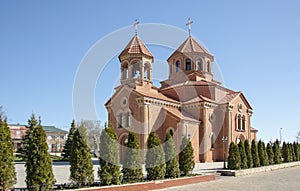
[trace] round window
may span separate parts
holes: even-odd
[[[242,112],[243,107],[242,104],[239,104],[238,107],[239,112]]]
[[[128,104],[128,101],[126,97],[123,97],[121,100],[121,106],[124,107]]]

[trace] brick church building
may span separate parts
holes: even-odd
[[[167,60],[169,68],[169,78],[162,82],[160,87],[154,86],[152,80],[152,65],[155,58],[136,33],[119,56],[121,74],[120,85],[115,88],[115,92],[105,105],[108,112],[108,120],[113,126],[117,134],[120,145],[124,145],[127,140],[128,133],[133,130],[138,136],[142,148],[146,150],[148,135],[155,130],[163,144],[167,132],[170,131],[176,144],[178,151],[181,143],[182,137],[186,136],[191,140],[194,151],[194,156],[195,162],[201,162],[224,161],[224,150],[226,155],[230,142],[236,142],[256,139],[257,130],[251,127],[251,117],[253,109],[242,92],[237,92],[223,87],[220,82],[214,80],[212,66],[214,62],[214,56],[190,35],[171,55]],[[120,146],[120,158],[122,162],[125,147]],[[144,157],[146,151],[143,150]]]

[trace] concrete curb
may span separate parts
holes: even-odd
[[[98,187],[77,189],[77,190],[88,191],[125,191],[123,190],[138,191],[142,190],[144,191],[160,189],[172,187],[185,185],[192,184],[209,181],[215,180],[215,176],[216,175],[213,174],[209,175],[202,175],[198,176],[186,177],[171,179],[167,179],[154,181],[135,183],[131,184],[117,185]]]
[[[221,175],[228,176],[234,176],[238,177],[239,176],[243,176],[258,173],[262,172],[266,172],[281,169],[288,168],[296,166],[300,166],[300,161],[295,162],[287,163],[286,163],[275,165],[261,167],[248,169],[240,170],[220,170],[216,172],[221,173]]]

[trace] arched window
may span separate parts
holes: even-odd
[[[131,119],[130,114],[131,116],[130,112],[127,112],[127,114],[126,118],[128,118],[126,120],[127,124],[126,122],[126,127],[130,127],[131,123],[130,119],[131,121],[130,117]]]
[[[186,64],[185,67],[186,72],[187,71],[191,70],[191,60],[190,59],[186,59],[185,64]]]
[[[242,118],[242,130],[246,130],[246,120],[244,115]]]
[[[197,70],[200,71],[202,70],[202,61],[203,60],[199,59],[197,61]]]
[[[210,61],[207,61],[207,72],[211,73]]]
[[[176,72],[180,72],[180,61],[177,61],[176,64]]]
[[[242,126],[241,128],[242,124],[241,121],[241,117],[242,116],[238,115],[238,130],[241,130]]]
[[[128,78],[128,63],[123,63],[122,66],[121,70],[122,74],[122,80],[124,80]]]
[[[123,127],[123,117],[121,113],[118,117],[119,118],[118,121],[118,127],[121,128]]]
[[[145,63],[144,70],[144,79],[151,80],[150,77],[150,73],[151,65],[149,63]]]
[[[169,131],[172,137],[174,134],[174,133],[172,129],[169,130]]]

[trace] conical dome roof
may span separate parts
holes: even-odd
[[[189,54],[190,53],[203,53],[212,58],[213,61],[214,56],[203,46],[198,42],[191,36],[189,36],[177,49],[168,59],[168,60],[174,55],[177,53]]]
[[[124,49],[119,56],[120,61],[122,57],[127,55],[134,54],[140,54],[146,56],[147,56],[153,59],[153,55],[152,54],[143,42],[138,36],[139,35],[135,35],[127,45]]]

